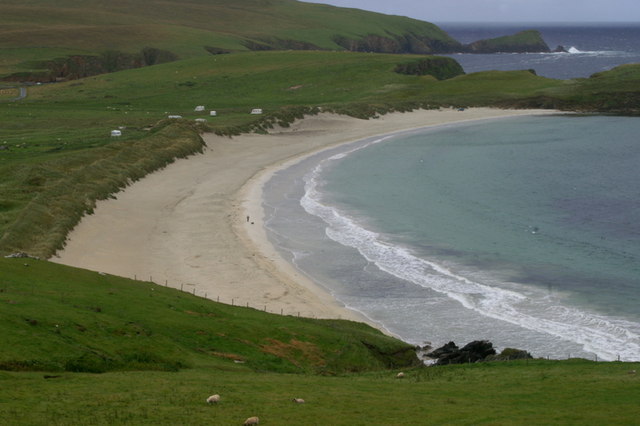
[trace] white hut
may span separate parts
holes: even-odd
[[[213,110],[211,111],[210,112],[210,116],[217,116],[217,111]]]
[[[204,118],[199,118],[195,119],[196,122],[200,122],[203,123],[208,121]]]
[[[205,106],[199,105],[200,106],[196,106],[194,110],[196,112],[201,112],[205,110]]]
[[[110,135],[112,136],[110,137],[120,137],[122,134],[121,130],[112,130]]]
[[[262,109],[258,108],[254,108],[254,110],[253,108],[250,114],[257,115],[261,114],[263,113]]]
[[[180,119],[183,117],[180,115],[168,115],[168,118],[171,119]]]

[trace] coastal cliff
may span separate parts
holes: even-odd
[[[540,32],[536,30],[528,30],[519,32],[515,34],[491,39],[480,40],[466,45],[464,51],[466,53],[546,53],[551,51],[546,42],[544,41]]]

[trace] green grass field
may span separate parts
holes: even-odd
[[[408,370],[404,380],[396,380],[394,371],[331,377],[278,374],[210,369],[190,369],[175,373],[159,372],[119,372],[94,375],[83,373],[64,373],[47,380],[42,373],[0,373],[0,414],[5,425],[94,425],[139,424],[240,425],[248,416],[259,416],[261,425],[440,425],[444,424],[477,425],[582,425],[590,424],[636,425],[640,410],[637,405],[639,377],[627,374],[631,364],[598,364],[580,360],[562,361],[540,361],[469,365]],[[213,393],[221,394],[221,402],[214,406],[207,405],[204,400]],[[305,404],[293,404],[293,397],[305,399]]]
[[[139,282],[30,259],[0,259],[0,332],[3,337],[0,355],[0,417],[5,425],[160,424],[241,424],[248,416],[260,416],[262,425],[332,425],[479,424],[503,425],[528,424],[634,424],[639,415],[640,376],[628,373],[639,368],[640,363],[599,363],[583,360],[555,361],[533,360],[437,367],[412,367],[413,347],[386,336],[368,326],[348,321],[303,319],[221,304],[147,282]],[[223,400],[216,406],[206,405],[205,399],[216,392]],[[293,397],[306,399],[305,405],[291,402]],[[399,370],[406,372],[404,380],[394,377]]]
[[[0,418],[3,425],[157,424],[241,424],[248,416],[259,415],[262,424],[284,425],[527,424],[634,424],[640,416],[637,400],[640,395],[636,363],[599,363],[583,360],[556,361],[536,360],[439,367],[416,367],[412,348],[363,324],[289,317],[221,304],[147,282],[134,281],[37,260],[0,258]],[[27,99],[12,101],[19,92],[8,82],[0,90],[0,255],[21,251],[47,258],[61,247],[68,232],[96,203],[150,172],[203,149],[202,131],[232,134],[266,129],[321,110],[340,112],[365,119],[391,111],[425,108],[482,106],[531,107],[637,114],[640,103],[640,65],[629,65],[585,79],[561,81],[539,77],[527,71],[475,73],[441,81],[429,76],[404,75],[393,72],[397,65],[416,61],[420,56],[320,51],[248,51],[245,43],[295,39],[333,49],[336,27],[351,28],[346,37],[382,32],[384,27],[429,33],[431,26],[405,19],[347,11],[335,22],[335,7],[297,3],[293,9],[289,0],[245,1],[236,11],[245,20],[239,26],[227,2],[192,0],[187,3],[166,2],[154,9],[140,1],[116,1],[127,13],[109,13],[93,0],[94,14],[76,8],[77,1],[6,1],[0,5],[0,15],[9,22],[0,29],[0,74],[34,70],[35,61],[74,54],[95,54],[107,47],[133,52],[150,45],[179,53],[180,61],[60,83],[29,86]],[[246,10],[257,3],[269,6],[269,19]],[[210,56],[202,46],[225,48],[239,53]],[[212,407],[203,402],[212,392],[222,394],[222,403]],[[223,32],[210,30],[215,18],[229,27]],[[308,24],[332,20],[335,29]],[[122,138],[110,138],[110,130],[122,128]],[[263,108],[264,116],[249,115],[251,108]],[[292,397],[305,398],[306,405],[292,404]],[[183,116],[183,120],[166,120],[169,113]],[[407,375],[402,381],[394,377],[401,368]],[[206,107],[204,114],[193,111],[198,104]],[[206,124],[195,124],[195,118],[207,118]]]

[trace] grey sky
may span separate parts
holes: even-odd
[[[603,22],[607,21],[640,22],[640,0],[634,0],[303,0],[312,3],[323,3],[343,7],[349,7],[374,11],[388,14],[401,15],[431,22],[585,22]]]

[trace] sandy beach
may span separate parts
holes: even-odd
[[[262,186],[275,171],[320,149],[369,137],[409,129],[465,121],[521,115],[548,114],[552,111],[473,108],[464,110],[423,110],[406,113],[393,113],[375,119],[363,120],[330,114],[322,114],[306,118],[285,129],[275,129],[268,135],[249,134],[231,138],[208,134],[203,136],[208,146],[204,153],[179,160],[131,185],[111,199],[99,202],[93,214],[85,217],[69,235],[65,249],[51,259],[55,262],[169,286],[225,303],[251,307],[271,312],[320,318],[339,318],[363,321],[363,317],[345,308],[323,289],[308,279],[280,257],[268,241],[262,222]]]

